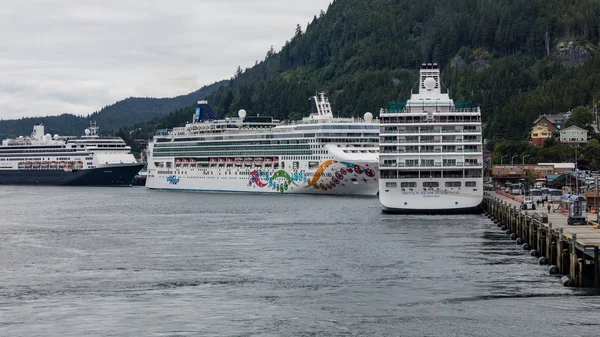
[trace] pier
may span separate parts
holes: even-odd
[[[540,207],[539,211],[525,210],[520,209],[522,200],[497,192],[485,191],[483,205],[486,215],[519,245],[533,256],[537,258],[540,265],[549,265],[549,274],[562,275],[561,283],[566,286],[593,288],[600,288],[599,248],[600,244],[600,231],[598,223],[588,220],[586,225],[568,225],[566,215],[552,207],[553,211],[548,212],[545,207]]]

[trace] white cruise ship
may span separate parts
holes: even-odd
[[[380,200],[384,212],[393,213],[413,213],[428,214],[469,213],[477,211],[483,199],[483,152],[481,114],[480,109],[463,108],[463,104],[452,100],[447,93],[443,93],[440,78],[440,71],[437,65],[429,63],[422,66],[418,93],[413,93],[407,102],[390,102],[388,110],[382,109],[380,113]]]
[[[206,101],[199,101],[192,123],[172,130],[158,130],[147,149],[147,173],[146,186],[151,189],[235,192],[328,194],[347,195],[376,195],[378,191],[378,181],[379,124],[370,113],[366,113],[363,119],[334,117],[328,99],[321,93],[313,98],[317,112],[296,122],[287,123],[261,116],[246,116],[245,110],[240,110],[239,117],[217,120],[215,114]]]
[[[127,186],[131,184],[133,178],[144,165],[137,162],[131,151],[122,139],[117,137],[101,137],[97,134],[98,128],[93,121],[82,137],[52,135],[44,133],[45,129],[42,124],[35,125],[31,136],[3,140],[0,149],[0,185],[68,185],[91,186]]]

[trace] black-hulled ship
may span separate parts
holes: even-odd
[[[31,136],[3,140],[0,149],[0,185],[59,185],[82,186],[128,186],[145,164],[138,163],[123,139],[116,137],[99,137],[98,128],[93,121],[83,136],[79,137],[52,135],[44,133],[44,126],[40,124],[35,125]]]

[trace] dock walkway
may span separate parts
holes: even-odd
[[[486,191],[484,199],[484,208],[487,214],[514,239],[519,243],[523,244],[523,249],[531,249],[531,255],[540,256],[540,264],[550,263],[550,272],[555,271],[568,277],[563,279],[563,284],[584,287],[595,287],[600,288],[600,273],[598,251],[600,244],[600,230],[595,220],[596,214],[586,214],[588,220],[586,225],[571,226],[567,224],[567,215],[563,214],[556,203],[553,204],[549,213],[545,205],[535,210],[520,210],[522,199],[499,192]]]

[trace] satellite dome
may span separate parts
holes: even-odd
[[[424,86],[426,90],[430,91],[434,89],[436,89],[435,88],[437,84],[437,82],[434,78],[430,77],[429,77],[424,80]]]
[[[247,113],[244,109],[241,109],[240,111],[239,109],[238,116],[241,118],[245,118]]]
[[[47,139],[51,139],[51,137],[52,137],[50,133],[48,133],[45,135]]]
[[[58,133],[57,135],[56,133],[54,136],[54,139],[58,139],[59,137]]]
[[[85,129],[85,131],[84,131],[86,135],[89,135],[91,131],[89,129]]]
[[[371,122],[373,118],[373,117],[372,113],[368,112],[367,111],[364,115],[364,120],[367,122]]]

